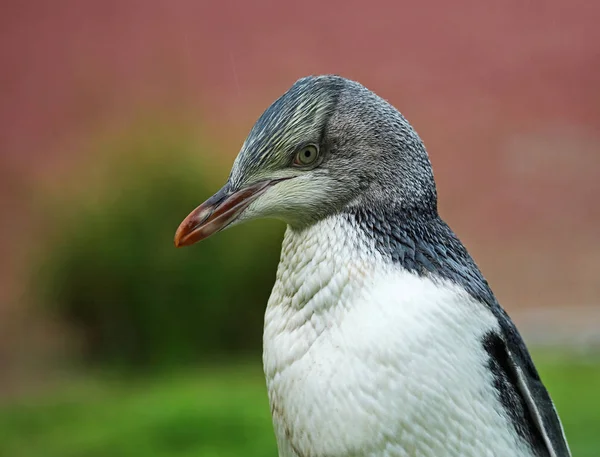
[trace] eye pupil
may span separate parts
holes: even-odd
[[[304,166],[306,165],[310,165],[315,162],[318,157],[319,151],[317,146],[313,145],[308,145],[298,151],[294,163],[296,165]]]

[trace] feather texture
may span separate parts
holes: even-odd
[[[474,285],[468,286],[472,265],[465,264],[468,254],[457,252],[447,229],[424,228],[431,237],[439,236],[438,243],[429,242],[402,227],[375,223],[355,214],[337,214],[301,231],[287,228],[276,282],[265,316],[264,365],[277,440],[281,457],[306,457],[493,456],[568,456],[568,451],[549,438],[553,432],[543,418],[550,414],[531,391],[523,392],[524,377],[514,376],[505,362],[497,364],[508,379],[511,394],[524,401],[514,410],[502,399],[506,389],[498,381],[500,374],[491,365],[501,355],[489,347],[490,335],[496,335],[504,345],[503,326],[492,306],[483,302]],[[466,281],[440,271],[444,268],[465,273]],[[441,266],[439,253],[446,251],[449,264]],[[376,227],[392,236],[375,235]],[[401,241],[402,248],[398,250],[394,239]],[[478,287],[489,290],[485,281]],[[535,416],[532,412],[541,409],[545,411]]]

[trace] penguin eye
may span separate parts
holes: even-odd
[[[294,161],[294,165],[299,166],[305,166],[313,164],[319,156],[319,150],[317,146],[313,144],[309,144],[301,148],[296,154]]]

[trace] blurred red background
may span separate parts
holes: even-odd
[[[284,2],[261,0],[251,2],[213,1],[106,0],[100,3],[66,0],[59,2],[27,1],[2,2],[0,20],[0,211],[0,328],[4,342],[12,337],[12,323],[22,308],[29,253],[44,243],[45,220],[34,210],[41,183],[60,180],[100,161],[90,146],[98,136],[122,129],[148,115],[191,126],[215,143],[214,159],[229,164],[257,116],[295,80],[307,74],[336,73],[357,80],[393,103],[415,125],[430,153],[439,186],[441,212],[474,255],[504,306],[517,316],[522,308],[562,308],[587,320],[600,300],[600,204],[600,86],[600,3],[578,0],[481,2],[472,0],[415,2],[377,1]]]

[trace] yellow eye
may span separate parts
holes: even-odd
[[[319,150],[317,146],[310,144],[312,145],[307,145],[298,151],[294,160],[294,164],[297,165],[304,166],[313,164],[317,159],[319,155]]]

